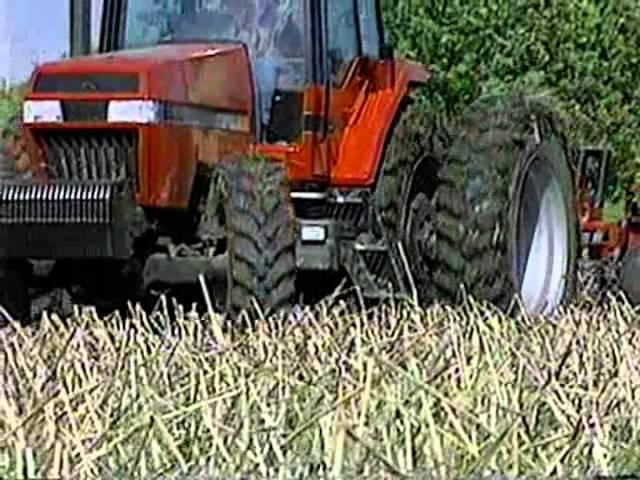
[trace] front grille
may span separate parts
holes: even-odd
[[[120,182],[134,179],[137,156],[138,138],[137,131],[56,130],[52,131],[38,132],[37,139],[44,153],[49,179],[54,181],[77,182]]]
[[[108,101],[73,100],[65,100],[61,102],[64,121],[67,122],[106,122],[108,118]]]
[[[354,225],[359,225],[366,215],[366,205],[361,202],[347,202],[343,203],[333,202],[329,204],[329,216],[335,220],[348,222]]]
[[[112,200],[116,192],[115,185],[107,184],[89,184],[85,185],[59,184],[48,184],[44,185],[30,184],[10,184],[6,185],[0,183],[0,225],[21,224],[37,224],[44,225],[67,224],[108,224],[112,219]]]
[[[139,89],[139,77],[137,74],[103,73],[75,74],[64,73],[60,74],[41,74],[36,80],[34,88],[34,92],[39,93],[137,93]]]

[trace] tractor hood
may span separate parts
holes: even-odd
[[[104,101],[119,99],[155,100],[162,102],[213,108],[219,110],[249,115],[253,104],[253,93],[249,60],[246,50],[241,44],[193,43],[154,46],[150,48],[73,58],[44,64],[38,67],[32,75],[27,100],[99,100]]]

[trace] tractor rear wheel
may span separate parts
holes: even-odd
[[[295,219],[283,168],[279,165],[269,161],[254,158],[231,162],[221,168],[221,175],[212,187],[219,190],[223,215],[223,225],[226,235],[224,302],[223,309],[229,320],[236,322],[242,313],[268,315],[292,306],[295,300],[296,265],[295,258]],[[258,313],[253,307],[257,303]]]
[[[527,312],[533,314],[549,313],[574,296],[575,290],[578,243],[578,220],[573,206],[574,196],[572,176],[564,140],[552,111],[540,100],[514,97],[506,101],[478,103],[462,118],[460,136],[456,138],[440,174],[441,185],[436,195],[436,227],[438,267],[434,279],[442,299],[453,301],[460,300],[463,291],[480,301],[487,301],[505,309],[516,295],[520,298]]]
[[[450,144],[450,134],[437,118],[427,114],[427,110],[417,102],[408,101],[396,121],[387,144],[374,196],[375,205],[379,212],[385,236],[392,242],[401,241],[410,265],[412,277],[415,283],[420,303],[427,304],[433,300],[432,282],[434,234],[433,227],[433,198],[437,185],[437,173]]]
[[[635,249],[626,254],[623,260],[620,276],[620,281],[622,289],[632,305],[640,305],[640,249]]]

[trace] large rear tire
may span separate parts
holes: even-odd
[[[627,253],[623,260],[620,278],[621,287],[628,299],[632,305],[640,305],[640,247]]]
[[[574,187],[564,139],[552,110],[541,100],[517,97],[478,103],[462,118],[460,132],[440,173],[440,186],[436,195],[436,244],[439,266],[434,278],[441,299],[459,302],[463,291],[481,301],[487,301],[504,308],[509,306],[514,296],[519,296],[529,314],[542,314],[551,312],[574,296],[575,292],[578,239],[578,222],[574,206]]]
[[[431,278],[434,267],[433,199],[438,183],[437,173],[451,142],[451,137],[449,132],[439,119],[429,114],[425,107],[414,101],[408,100],[398,117],[393,127],[386,147],[376,188],[374,194],[374,201],[379,212],[384,233],[389,240],[395,243],[401,241],[409,261],[411,272],[417,291],[420,304],[428,304],[433,300],[434,292]]]
[[[295,218],[283,167],[270,161],[252,158],[229,163],[222,168],[222,182],[217,185],[222,189],[226,235],[227,266],[224,309],[229,320],[235,322],[245,310],[250,316],[260,313],[268,315],[284,310],[293,305],[296,293],[295,228]],[[259,312],[253,309],[256,301]]]

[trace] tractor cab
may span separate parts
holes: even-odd
[[[331,110],[329,95],[318,98],[317,89],[327,94],[332,88],[354,90],[347,77],[350,68],[358,58],[378,59],[381,55],[382,35],[380,12],[376,0],[164,0],[104,0],[100,42],[100,53],[146,49],[169,45],[213,43],[242,43],[246,48],[250,59],[255,95],[255,125],[258,142],[278,144],[302,141],[306,125],[326,129],[327,125],[317,114],[304,115],[310,109],[319,112]],[[228,78],[231,83],[238,79]]]

